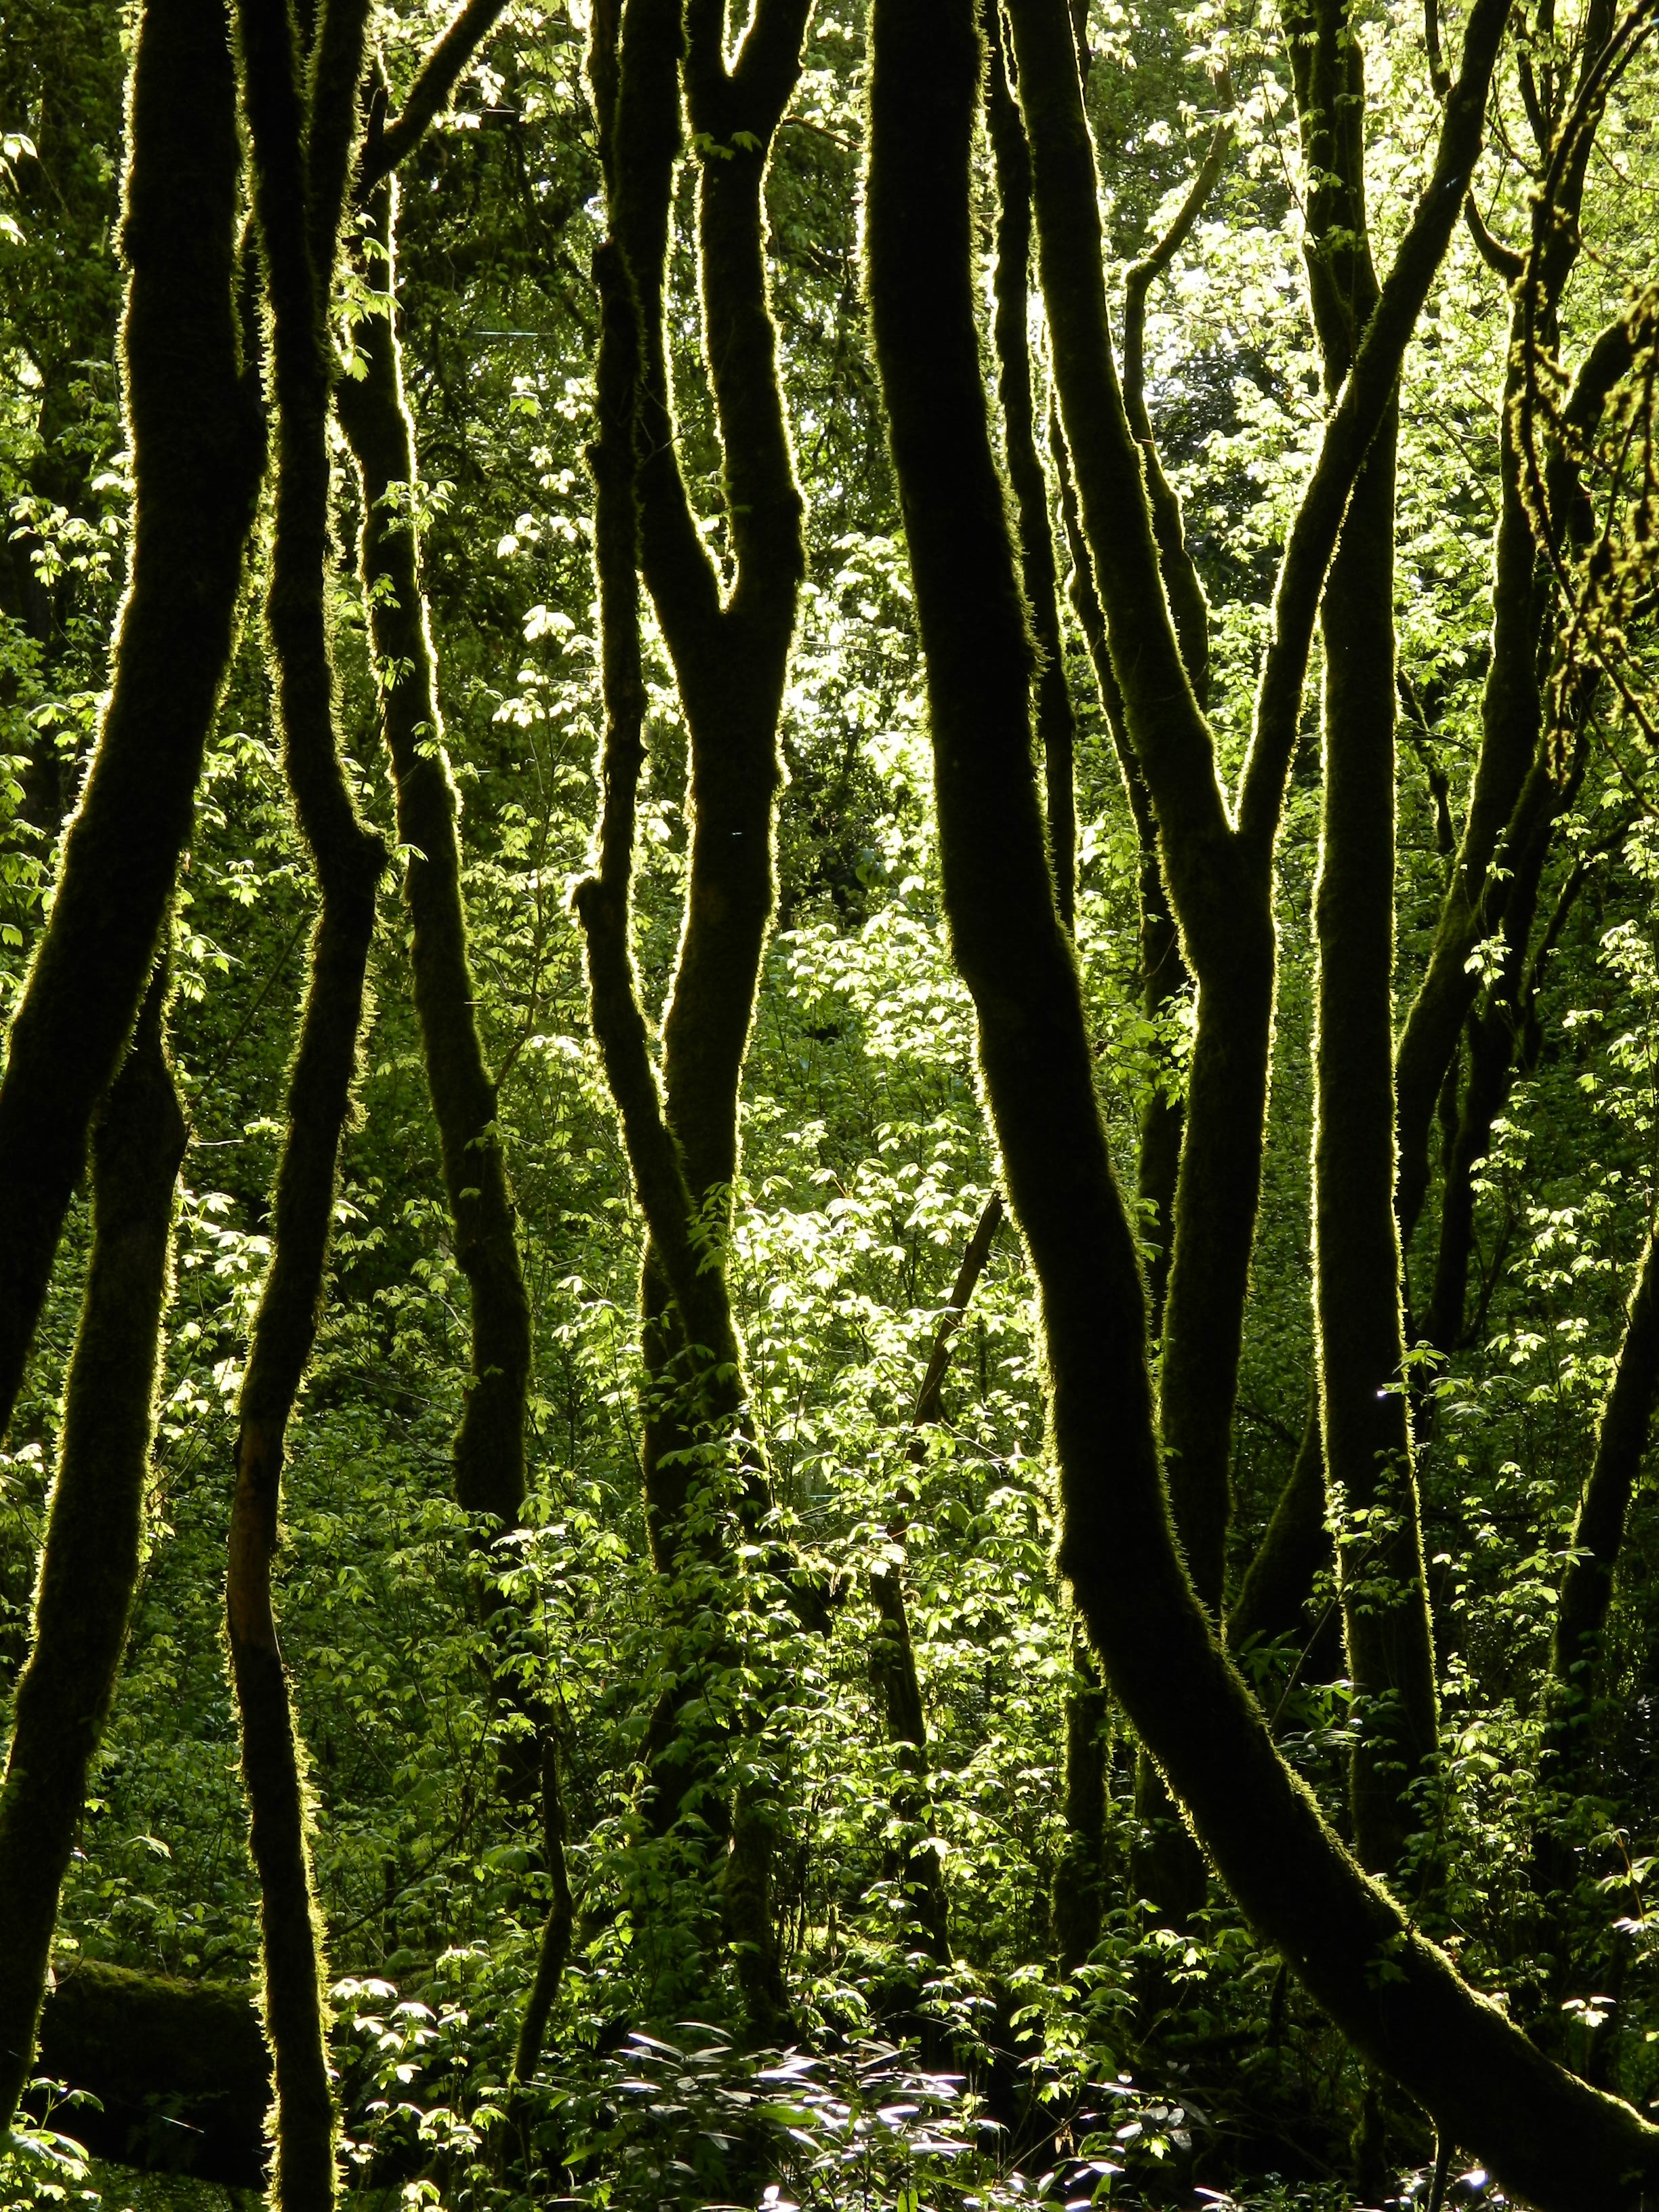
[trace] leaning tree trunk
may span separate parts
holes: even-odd
[[[142,1559],[145,1483],[154,1421],[162,1316],[169,1286],[174,1191],[187,1134],[164,1043],[166,972],[157,969],[126,1061],[104,1106],[94,1133],[93,1243],[81,1320],[68,1376],[58,1469],[50,1500],[28,1657],[16,1687],[12,1736],[0,1796],[0,2131],[9,2125],[28,2075],[62,1886],[82,1816],[88,1771],[112,1705]]]
[[[1252,1923],[1279,1946],[1358,2050],[1420,2098],[1446,2135],[1478,2150],[1508,2186],[1551,2211],[1594,2203],[1631,2207],[1659,2180],[1659,2129],[1553,2066],[1419,1935],[1344,1851],[1275,1751],[1263,1717],[1224,1656],[1176,1547],[1154,1430],[1144,1285],[1099,1114],[1080,994],[1054,900],[1030,749],[1025,630],[1004,489],[992,456],[975,319],[971,153],[981,58],[972,0],[951,0],[922,15],[902,0],[874,0],[866,241],[874,334],[926,657],[946,905],[956,955],[978,1010],[981,1056],[1016,1220],[1028,1240],[1040,1286],[1061,1491],[1061,1569],[1073,1585],[1115,1688]],[[1504,9],[1476,5],[1455,102],[1458,127],[1476,136]]]
[[[222,0],[149,0],[138,21],[129,103],[120,246],[129,276],[120,353],[135,481],[131,574],[112,645],[111,690],[85,790],[70,827],[46,926],[12,1023],[0,1096],[0,1434],[11,1420],[66,1210],[82,1170],[91,1119],[120,1063],[149,978],[179,856],[188,840],[204,746],[226,682],[264,449],[257,363],[243,360],[235,306],[240,159],[227,17]]]

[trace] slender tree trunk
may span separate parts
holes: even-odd
[[[79,1329],[69,1372],[58,1469],[49,1504],[29,1654],[16,1688],[13,1730],[0,1796],[0,2131],[9,2125],[28,2076],[62,1887],[83,1807],[88,1773],[112,1702],[143,1553],[144,1489],[153,1427],[163,1310],[169,1289],[174,1191],[187,1133],[164,1045],[166,971],[157,969],[129,1054],[94,1129],[94,1240]]]
[[[927,1836],[931,1807],[925,1709],[898,1565],[893,1562],[871,1573],[870,1587],[880,1622],[873,1647],[873,1670],[901,1774],[891,1807],[896,1819],[921,1838],[907,1845],[902,1856],[902,1881],[907,1899],[936,1962],[948,1965],[951,1956],[947,1899],[939,1854]]]
[[[1037,658],[1035,678],[1036,730],[1043,759],[1047,820],[1057,908],[1068,929],[1074,926],[1076,874],[1075,720],[1066,672],[1059,611],[1050,495],[1037,445],[1029,332],[1029,308],[1031,246],[1030,164],[1023,122],[1008,83],[999,0],[986,0],[984,29],[988,52],[987,116],[997,179],[998,216],[994,329],[1007,474],[1017,503],[1022,575]]]
[[[1410,1791],[1432,1765],[1437,1745],[1437,1694],[1404,1365],[1400,1250],[1393,1200],[1395,1153],[1392,1000],[1395,841],[1393,577],[1395,421],[1390,417],[1357,485],[1325,595],[1325,799],[1315,922],[1318,951],[1314,1188],[1316,1293],[1325,1471],[1339,1529],[1338,1569],[1351,1673],[1365,1701],[1351,1784],[1358,1854],[1372,1873],[1391,1873],[1417,1820]]]
[[[404,397],[396,313],[396,179],[375,189],[370,215],[381,253],[369,264],[370,284],[385,296],[386,310],[361,326],[366,376],[337,383],[337,406],[359,465],[362,504],[361,565],[380,679],[383,731],[397,789],[398,842],[410,852],[404,891],[412,927],[414,994],[458,1257],[471,1293],[471,1371],[455,1447],[455,1490],[459,1504],[511,1529],[520,1521],[525,1483],[525,1418],[532,1361],[532,1323],[499,1127],[495,1087],[484,1060],[469,957],[459,836],[459,800],[444,751],[435,656],[419,573],[418,483],[413,426]]]
[[[1401,1252],[1393,1202],[1395,1155],[1393,1000],[1395,834],[1394,550],[1398,404],[1389,405],[1354,488],[1322,596],[1324,809],[1314,914],[1317,957],[1313,1187],[1315,1296],[1322,1433],[1350,1670],[1363,1700],[1350,1784],[1358,1852],[1372,1873],[1393,1872],[1416,1821],[1411,1791],[1433,1763],[1437,1742],[1437,1696],[1405,1369]],[[1368,233],[1364,153],[1365,99],[1362,51],[1346,0],[1284,11],[1308,185],[1304,252],[1328,398],[1336,399],[1379,299]]]
[[[342,1138],[349,1115],[384,843],[358,817],[342,765],[331,641],[328,416],[332,370],[325,322],[364,58],[366,0],[330,0],[316,28],[307,86],[285,0],[243,0],[240,15],[246,100],[253,148],[254,202],[272,311],[279,461],[267,613],[285,769],[322,892],[272,1204],[272,1259],[255,1319],[240,1406],[227,1584],[227,1619],[253,1858],[259,1882],[264,2025],[272,2051],[276,2099],[273,2202],[279,2212],[329,2212],[336,2199],[336,2118],[328,2069],[322,1935],[313,1879],[305,1765],[273,1612],[271,1583],[287,1432],[311,1355],[322,1305]]]
[[[1070,1652],[1072,1675],[1066,1692],[1063,1800],[1066,1839],[1055,1872],[1052,1903],[1053,1930],[1060,1972],[1070,1972],[1087,1960],[1100,1939],[1104,1872],[1108,1742],[1108,1702],[1095,1658],[1079,1624],[1073,1626]]]
[[[1331,1564],[1332,1555],[1318,1399],[1316,1392],[1292,1469],[1227,1616],[1226,1639],[1230,1650],[1238,1652],[1254,1640],[1271,1642],[1304,1627],[1304,1610],[1320,1569]]]
[[[550,2014],[568,1963],[574,1925],[574,1905],[569,1884],[566,1857],[567,1825],[556,1747],[550,1733],[542,1744],[544,1845],[553,1893],[538,1951],[537,1969],[515,2045],[512,2077],[515,2084],[527,2083],[534,2074],[540,2057]]]
[[[1650,1230],[1630,1299],[1624,1337],[1596,1437],[1594,1456],[1577,1509],[1556,1614],[1544,1728],[1542,1778],[1552,1789],[1571,1796],[1583,1787],[1589,1722],[1601,1646],[1630,1503],[1650,1441],[1655,1403],[1659,1400],[1659,1244]]]
[[[149,0],[139,20],[130,92],[121,248],[128,274],[120,354],[135,478],[131,568],[112,649],[112,687],[89,775],[69,832],[46,925],[11,1027],[0,1103],[0,1429],[9,1424],[94,1113],[121,1062],[152,969],[179,855],[188,840],[204,750],[231,659],[246,543],[264,459],[257,365],[243,360],[235,307],[239,152],[227,17],[221,0]]]
[[[1152,1023],[1165,1019],[1192,988],[1158,856],[1158,828],[1149,791],[1128,736],[1122,698],[1111,663],[1105,619],[1095,584],[1058,416],[1051,416],[1051,437],[1057,453],[1063,522],[1073,567],[1068,588],[1094,673],[1137,836],[1139,964],[1143,1008]],[[1161,1334],[1171,1255],[1175,1204],[1186,1117],[1185,1103],[1175,1071],[1160,1054],[1152,1090],[1142,1113],[1138,1152],[1137,1196],[1151,1252],[1146,1271],[1154,1337]]]

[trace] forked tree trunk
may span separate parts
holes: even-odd
[[[632,874],[645,702],[637,577],[635,430],[641,347],[637,307],[618,247],[608,240],[594,257],[602,322],[596,374],[599,434],[588,455],[595,482],[595,572],[599,590],[605,727],[600,765],[602,799],[595,872],[577,888],[575,904],[586,939],[592,1022],[658,1269],[683,1331],[672,1375],[672,1419],[688,1448],[708,1454],[719,1471],[733,1445],[747,1395],[738,1337],[717,1247],[712,1249],[706,1216],[696,1203],[652,1057],[632,952]],[[769,1825],[766,1808],[741,1802],[728,1813],[718,1792],[718,1747],[706,1729],[689,1747],[679,1747],[678,1699],[670,1696],[653,1719],[654,1818],[664,1831],[686,1809],[695,1809],[723,1858],[720,1875],[726,1931],[734,1944],[752,2034],[769,2041],[787,2019],[787,2002],[769,1908]],[[678,1510],[660,1516],[653,1539],[660,1563],[682,1579],[700,1550],[717,1574],[726,1563],[706,1514],[718,1486],[680,1474]],[[688,1528],[688,1507],[702,1509],[705,1526]]]
[[[1287,541],[1235,822],[1218,785],[1213,744],[1183,664],[1145,484],[1145,463],[1116,380],[1106,311],[1097,182],[1069,18],[1062,0],[1014,0],[1010,11],[1033,166],[1039,255],[1060,404],[1127,729],[1155,809],[1164,868],[1200,995],[1162,1352],[1161,1429],[1177,1528],[1200,1595],[1218,1613],[1224,1577],[1231,1428],[1261,1173],[1274,983],[1271,860],[1297,732],[1311,633],[1325,577],[1352,489],[1391,400],[1405,348],[1450,234],[1460,185],[1480,145],[1484,93],[1505,14],[1504,0],[1486,0],[1473,17],[1464,76],[1449,97],[1434,176],[1406,231],[1343,392],[1328,422],[1320,455]]]
[[[623,688],[609,685],[600,869],[578,896],[588,949],[594,1019],[648,1229],[641,1279],[645,1503],[653,1556],[672,1589],[690,1565],[722,1574],[730,1562],[720,1534],[720,1484],[735,1473],[738,1516],[757,1529],[769,1505],[764,1464],[737,1419],[747,1394],[722,1267],[738,1160],[738,1098],[775,896],[774,809],[781,775],[778,722],[805,557],[802,497],[793,473],[767,292],[763,185],[773,139],[799,76],[806,0],[762,0],[729,61],[724,0],[628,0],[618,33],[609,9],[595,9],[592,68],[616,267],[604,280],[637,317],[633,391],[637,465],[599,563],[619,639],[634,632],[634,515],[640,562],[672,659],[690,736],[690,848],[684,930],[663,1026],[660,1089],[648,1047],[628,937],[639,718],[623,662],[637,666],[638,641],[605,649]],[[701,534],[680,467],[665,331],[666,276],[674,165],[681,147],[681,77],[698,161],[697,246],[706,358],[720,442],[733,575],[727,589]],[[725,1923],[744,1983],[751,2033],[768,2039],[783,2019],[784,1995],[769,1904],[773,1811],[758,1793],[738,1791],[719,1877]],[[711,1787],[720,1746],[680,1725],[678,1693],[665,1700],[652,1727],[653,1817],[664,1832],[692,1810],[708,1823],[723,1793]],[[701,1635],[694,1602],[681,1632]]]

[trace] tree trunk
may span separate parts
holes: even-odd
[[[0,1798],[0,2132],[9,2124],[29,2075],[36,2021],[47,1982],[59,1894],[82,1813],[88,1773],[112,1702],[143,1553],[144,1491],[153,1426],[163,1312],[169,1288],[174,1191],[187,1133],[164,1045],[166,970],[153,980],[127,1060],[106,1103],[94,1134],[94,1239],[80,1324],[67,1382],[58,1471],[52,1492],[35,1605],[32,1648],[16,1688],[13,1730]]]
[[[359,465],[362,506],[360,562],[380,681],[383,734],[396,782],[398,841],[410,853],[404,890],[412,929],[414,994],[458,1258],[471,1292],[471,1373],[455,1448],[455,1494],[463,1509],[512,1529],[520,1523],[525,1486],[525,1419],[532,1355],[531,1317],[500,1131],[495,1087],[485,1063],[469,958],[459,837],[459,800],[444,751],[436,660],[419,573],[418,483],[412,422],[404,398],[396,313],[396,179],[389,179],[375,191],[370,213],[382,254],[368,264],[369,283],[386,300],[386,313],[368,318],[359,333],[367,375],[338,380],[336,405]]]
[[[90,1121],[119,1065],[146,989],[180,854],[191,834],[194,792],[233,651],[244,557],[264,459],[257,363],[243,360],[234,303],[240,159],[226,13],[219,0],[150,0],[139,20],[131,81],[121,245],[129,278],[120,349],[135,477],[131,568],[112,650],[112,689],[87,784],[70,829],[46,926],[11,1027],[0,1108],[0,1430],[10,1422],[65,1212],[83,1164]]]
[[[1632,2110],[1556,2069],[1418,1933],[1343,1850],[1274,1750],[1264,1719],[1224,1656],[1176,1551],[1160,1473],[1148,1367],[1146,1298],[1127,1217],[1110,1168],[1076,975],[1054,907],[1031,756],[1023,613],[1003,489],[993,459],[975,323],[970,206],[973,131],[982,59],[971,0],[919,13],[901,0],[874,0],[866,243],[873,331],[926,655],[946,904],[956,956],[978,1010],[981,1056],[1015,1218],[1028,1241],[1039,1283],[1061,1491],[1061,1559],[1113,1685],[1249,1918],[1289,1960],[1363,2055],[1395,2075],[1455,2140],[1477,2149],[1506,2186],[1543,2207],[1632,2206],[1659,2180],[1659,2133]],[[1478,1],[1466,43],[1459,125],[1476,135],[1504,9],[1482,15]]]
[[[281,1477],[288,1430],[314,1342],[323,1299],[341,1145],[350,1110],[378,886],[387,858],[380,838],[359,819],[342,766],[329,622],[330,571],[328,416],[332,369],[325,324],[364,51],[366,0],[329,0],[316,31],[308,99],[286,0],[242,0],[240,17],[246,100],[253,150],[254,204],[272,310],[278,471],[267,611],[285,769],[322,892],[272,1204],[272,1258],[255,1319],[240,1406],[227,1583],[227,1619],[252,1852],[259,1884],[264,2026],[271,2045],[276,2090],[273,2202],[279,2212],[329,2212],[336,2198],[336,2118],[328,2069],[322,1935],[313,1879],[305,1768],[272,1607],[271,1567],[279,1534]]]

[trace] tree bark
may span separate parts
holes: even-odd
[[[239,153],[227,18],[220,0],[149,0],[139,21],[129,101],[128,151],[120,239],[128,277],[120,352],[135,479],[131,567],[112,649],[112,687],[88,781],[68,834],[50,915],[10,1030],[0,1108],[0,1430],[9,1424],[94,1110],[118,1068],[145,991],[180,854],[187,841],[205,744],[227,677],[264,449],[257,364],[243,359],[235,307]]]
[[[1129,1222],[1109,1164],[1076,974],[1054,908],[1031,754],[1023,612],[1003,488],[994,461],[975,325],[970,202],[973,131],[982,60],[972,0],[951,0],[923,15],[899,0],[874,0],[866,241],[872,325],[926,656],[946,904],[956,957],[978,1009],[981,1057],[1014,1217],[1028,1242],[1040,1285],[1061,1493],[1061,1560],[1114,1686],[1249,1919],[1287,1958],[1364,2057],[1394,2074],[1453,2139],[1477,2149],[1506,2186],[1543,2208],[1634,2204],[1659,2179],[1659,2129],[1553,2067],[1419,1934],[1343,1850],[1274,1750],[1263,1717],[1225,1657],[1176,1550],[1160,1471],[1148,1365],[1146,1297]]]
[[[305,1766],[271,1601],[286,1435],[313,1346],[323,1300],[342,1139],[349,1116],[384,842],[359,818],[342,765],[331,640],[328,422],[332,368],[326,322],[365,49],[366,0],[328,0],[315,33],[307,87],[286,0],[240,0],[244,90],[253,150],[254,206],[272,312],[278,474],[266,613],[287,779],[322,891],[272,1204],[272,1258],[255,1318],[240,1407],[227,1580],[227,1619],[252,1852],[260,1893],[264,2019],[272,2052],[276,2095],[273,2202],[280,2212],[330,2212],[336,2197],[336,2117],[328,2069],[322,1932],[312,1872]]]
[[[156,971],[125,1066],[108,1097],[94,1133],[94,1239],[80,1324],[68,1376],[58,1469],[50,1500],[28,1657],[16,1687],[12,1735],[0,1797],[0,2132],[9,2126],[29,2075],[37,2017],[46,1986],[59,1895],[83,1808],[87,1777],[113,1699],[143,1553],[144,1488],[153,1426],[163,1313],[169,1289],[174,1193],[187,1133],[164,1045],[166,971]]]
[[[1405,1369],[1400,1243],[1393,1203],[1395,1152],[1393,999],[1395,833],[1394,538],[1398,407],[1389,405],[1353,489],[1322,596],[1324,803],[1314,914],[1316,951],[1313,1190],[1315,1296],[1322,1444],[1350,1670],[1362,1700],[1350,1781],[1356,1846],[1374,1874],[1392,1873],[1417,1822],[1412,1790],[1431,1769],[1437,1749],[1437,1693]],[[1284,12],[1307,177],[1304,254],[1328,398],[1336,401],[1379,301],[1364,195],[1364,65],[1346,0],[1319,0]]]
[[[526,1480],[525,1419],[532,1358],[532,1322],[497,1115],[497,1092],[484,1059],[469,956],[459,835],[460,803],[444,750],[436,659],[420,576],[417,472],[413,425],[404,397],[396,312],[396,178],[386,178],[370,200],[371,225],[381,250],[367,273],[386,307],[360,328],[365,376],[338,380],[336,405],[359,465],[362,511],[360,562],[379,677],[382,732],[396,782],[398,842],[409,853],[404,892],[410,920],[414,994],[455,1243],[471,1295],[471,1374],[454,1448],[455,1495],[462,1508],[510,1528],[520,1525]]]

